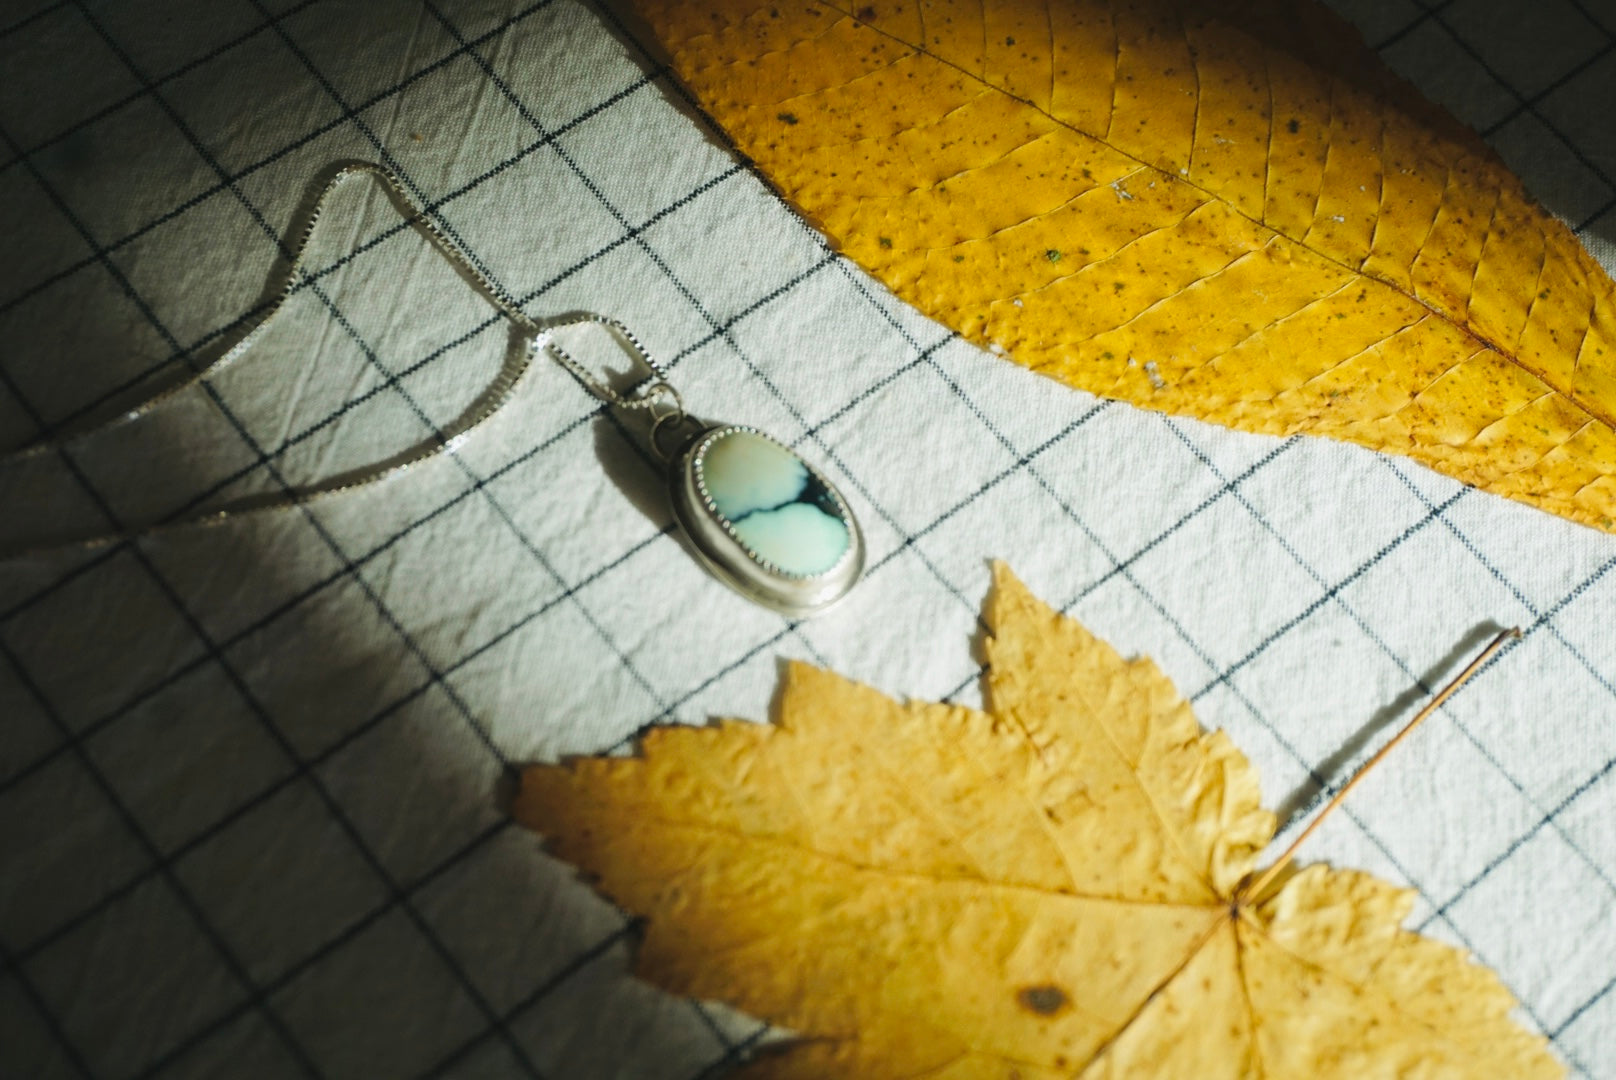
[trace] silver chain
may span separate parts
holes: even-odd
[[[389,458],[316,483],[177,516],[144,526],[75,540],[44,543],[0,551],[0,560],[72,548],[91,549],[187,526],[215,525],[240,515],[303,505],[312,500],[372,485],[462,445],[469,434],[503,409],[528,371],[534,354],[541,347],[597,398],[627,410],[645,410],[653,417],[651,445],[658,452],[655,434],[666,422],[685,419],[682,400],[637,337],[620,320],[585,311],[542,323],[529,317],[507,291],[490,279],[406,192],[396,175],[375,163],[355,162],[337,170],[317,196],[293,251],[284,284],[258,321],[235,344],[207,364],[118,414],[45,435],[0,456],[0,468],[64,450],[88,437],[140,419],[240,359],[252,347],[295,292],[316,280],[303,269],[305,253],[330,196],[354,176],[369,176],[382,185],[408,225],[423,232],[440,254],[512,323],[522,336],[493,380],[461,415],[426,441]],[[623,396],[599,380],[552,339],[554,331],[580,324],[597,324],[613,334],[650,373],[631,393]]]

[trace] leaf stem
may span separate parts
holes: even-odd
[[[1239,889],[1235,898],[1236,904],[1242,904],[1261,895],[1263,891],[1292,860],[1300,847],[1344,800],[1355,786],[1426,719],[1466,682],[1511,639],[1519,639],[1522,635],[1519,627],[1501,631],[1474,660],[1445,686],[1388,742],[1362,765],[1269,868],[1252,883]]]

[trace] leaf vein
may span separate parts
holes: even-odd
[[[1139,312],[1113,327],[1092,334],[1084,340],[1091,341],[1101,336],[1121,331],[1165,305],[1182,298],[1192,290],[1203,288],[1210,282],[1226,273],[1239,263],[1256,256],[1277,238],[1273,238],[1260,249],[1240,253],[1223,265],[1188,282],[1171,293],[1152,302]]]
[[[1036,295],[1091,271],[1105,266],[1121,256],[1132,247],[1154,235],[1176,228],[1198,210],[1210,204],[1204,201],[1191,208],[1176,219],[1153,228],[1129,240],[1108,254],[1070,273],[1058,276],[1043,285],[1018,293],[1008,294],[995,302],[1004,302]]]
[[[1434,316],[1428,310],[1415,320],[1386,333],[1375,341],[1333,364],[1326,369],[1306,379],[1294,389],[1299,390],[1327,377],[1361,357],[1385,345],[1395,338],[1416,328]],[[1472,353],[1472,357],[1480,353]]]
[[[1050,217],[1105,185],[1096,183],[1079,191],[1049,210],[1040,211],[1022,220],[998,227],[980,236],[969,237],[946,245],[913,249],[922,253],[938,253],[951,251],[974,244],[982,243],[1004,234]],[[1106,256],[1086,266],[1093,266],[1119,252],[1125,247],[1143,237],[1136,237]],[[1115,183],[1123,183],[1130,177],[1137,174],[1141,169],[1118,179]],[[904,199],[915,193],[909,193],[905,195],[884,197],[891,199]],[[1161,227],[1170,229],[1180,222],[1173,222]],[[1073,277],[1084,268],[1062,277]]]
[[[1175,9],[1180,31],[1189,57],[1191,72],[1195,80],[1194,105],[1188,150],[1185,161],[1185,176],[1193,179],[1196,157],[1196,148],[1200,142],[1200,129],[1202,114],[1203,96],[1201,75],[1197,51],[1190,39],[1188,27],[1184,20],[1182,11]]]
[[[1468,322],[1470,309],[1479,275],[1486,256],[1487,250],[1495,234],[1494,229],[1503,196],[1503,188],[1500,184],[1494,191],[1494,196],[1482,242],[1472,269],[1465,301],[1464,319]],[[1508,355],[1501,349],[1496,349],[1502,355]]]
[[[822,96],[833,91],[842,91],[859,83],[877,76],[921,54],[917,50],[896,57],[845,82],[779,98],[768,107],[774,109],[780,106]],[[923,126],[917,126],[915,130],[923,130]],[[863,140],[849,140],[849,144]]]
[[[1376,253],[1382,225],[1385,219],[1387,183],[1386,178],[1388,167],[1386,157],[1387,134],[1386,111],[1387,103],[1381,99],[1376,99],[1377,114],[1380,125],[1376,148],[1378,167],[1379,190],[1377,194],[1375,216],[1364,258],[1359,263],[1358,271],[1368,276],[1364,268]]]
[[[883,136],[864,135],[851,138],[821,143],[807,144],[794,148],[804,154],[838,150],[868,144],[891,145],[892,139]],[[913,126],[909,131],[913,133],[926,132],[941,126],[957,113],[964,111],[994,92],[991,87],[984,87],[976,95],[938,115]],[[787,99],[781,99],[781,103],[825,92],[826,91],[810,91]],[[900,196],[870,196],[861,196],[864,201],[904,197]],[[936,185],[915,189],[919,191],[932,190]],[[1029,140],[1024,146],[1036,140]],[[946,182],[947,178],[937,183]]]
[[[1331,968],[1305,957],[1282,944],[1259,925],[1248,923],[1269,944],[1293,962],[1341,985],[1366,998],[1372,998],[1384,1004],[1396,1005],[1389,995],[1369,984],[1362,984]],[[1467,1043],[1456,1039],[1443,1029],[1412,1015],[1405,1008],[1395,1007],[1386,1010],[1391,1016],[1421,1029],[1462,1052],[1474,1062],[1473,1053]],[[1400,935],[1408,932],[1399,930]]]
[[[1452,162],[1448,162],[1442,191],[1425,234],[1415,249],[1415,255],[1410,265],[1410,275],[1411,287],[1418,293],[1418,286],[1413,278],[1425,256],[1426,250],[1445,209],[1449,193],[1453,185],[1453,169]]]
[[[1335,144],[1335,121],[1338,80],[1332,77],[1330,83],[1330,95],[1329,108],[1324,127],[1326,139],[1324,160],[1320,171],[1314,206],[1310,215],[1308,225],[1298,242],[1303,246],[1313,250],[1307,241],[1317,223],[1329,174],[1329,167]]]
[[[1264,156],[1264,167],[1261,210],[1262,218],[1266,221],[1269,210],[1269,192],[1273,158],[1275,151],[1275,134],[1276,115],[1272,70],[1267,49],[1263,49],[1264,75],[1268,99],[1268,130]]]
[[[1111,5],[1108,9],[1111,22],[1111,35],[1113,47],[1110,51],[1113,61],[1113,69],[1111,81],[1111,92],[1104,134],[1100,141],[1109,147],[1117,112],[1121,78],[1121,43],[1117,28],[1116,9]]]
[[[792,42],[782,48],[766,50],[755,55],[724,61],[719,61],[691,72],[692,77],[707,75],[714,72],[726,71],[748,64],[754,64],[767,58],[786,55],[799,49],[816,45],[852,17],[836,8],[844,17],[831,22],[819,32]],[[698,41],[717,38],[721,31],[709,31],[687,38],[679,44],[685,46]]]
[[[1422,297],[1417,289],[1409,290],[1377,275],[1363,271],[1340,259],[1309,244],[1307,238],[1312,230],[1311,224],[1300,239],[1288,236],[1259,218],[1255,218],[1215,194],[1195,185],[1204,194],[1230,207],[1231,211],[1329,261],[1351,272],[1356,273],[1421,305],[1478,343],[1484,351],[1491,351],[1501,356],[1505,361],[1549,382],[1544,373],[1536,370],[1516,356],[1504,351],[1499,345],[1487,339],[1464,319],[1447,313]],[[1076,127],[1069,122],[1053,116],[1049,118],[1075,132],[1102,143],[1115,152],[1131,158],[1148,168],[1155,169],[1165,175],[1170,175],[1110,141],[1115,116],[1118,81],[1114,76],[1111,113],[1107,123],[1105,137],[1098,137]],[[1569,386],[1559,391],[1565,396],[1609,428],[1616,432],[1616,419],[1591,405],[1578,400]],[[999,86],[994,88],[1029,107],[1050,116],[1033,102],[1010,93]],[[966,71],[958,65],[938,56],[922,46],[917,52],[962,71]],[[1331,78],[1330,124],[1333,124],[1338,80]],[[1326,170],[1328,167],[1328,159],[1334,144],[1333,137],[1326,145]],[[1316,222],[1318,210],[1318,199],[1315,200],[1314,221]],[[843,10],[832,3],[825,5],[839,11]],[[1322,179],[1318,194],[1323,195]],[[1115,15],[1113,11],[1113,29],[1115,26]],[[901,38],[888,34],[901,42]]]
[[[878,876],[889,880],[945,887],[954,887],[1025,895],[1059,901],[1064,900],[1120,905],[1130,907],[1166,908],[1211,912],[1224,910],[1225,904],[1220,900],[1213,903],[1131,898],[1079,891],[1064,891],[1037,885],[990,879],[985,877],[955,877],[901,870],[888,866],[865,863],[787,838],[752,833],[706,822],[673,819],[659,816],[641,816],[639,822],[668,830],[711,834],[745,845],[778,849],[798,855],[810,856],[841,867],[851,872]]]
[[[1545,241],[1540,259],[1540,263],[1531,288],[1530,297],[1524,319],[1514,345],[1514,351],[1518,353],[1527,331],[1530,327],[1532,319],[1541,298],[1541,287],[1548,263],[1549,251]],[[1576,375],[1574,366],[1572,374]],[[1580,342],[1578,352],[1580,355]]]

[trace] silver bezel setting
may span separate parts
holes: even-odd
[[[750,425],[718,424],[704,429],[673,457],[670,467],[670,493],[675,514],[699,560],[718,578],[750,600],[791,617],[804,617],[822,611],[845,595],[858,580],[864,567],[865,551],[862,532],[845,499],[824,474],[790,447]],[[719,440],[735,433],[747,433],[776,445],[797,459],[829,494],[840,517],[848,526],[849,544],[834,566],[817,574],[807,575],[790,572],[763,558],[742,541],[733,526],[719,510],[707,490],[701,465],[709,449]]]

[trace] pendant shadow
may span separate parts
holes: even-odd
[[[666,470],[650,451],[647,442],[630,429],[616,410],[604,406],[593,422],[595,455],[606,477],[638,512],[660,528],[672,527],[673,517],[667,493]]]

